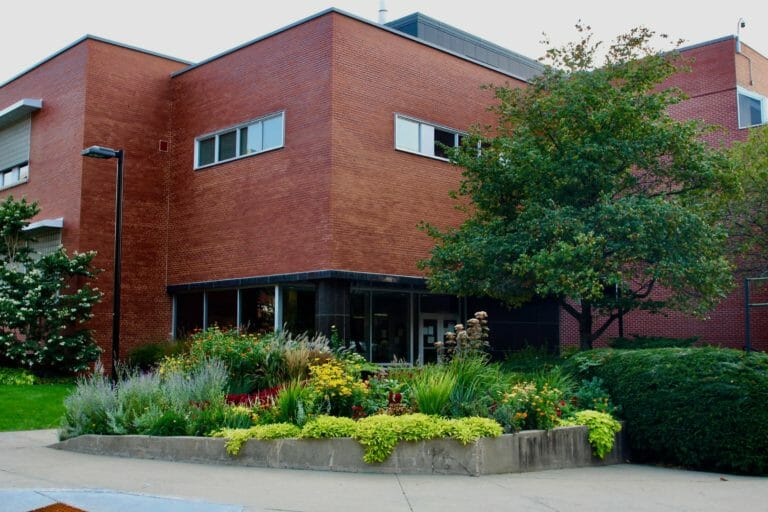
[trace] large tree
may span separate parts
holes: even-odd
[[[459,228],[443,230],[427,224],[427,231],[437,242],[429,258],[423,262],[432,289],[463,295],[489,295],[516,307],[536,297],[555,299],[579,324],[581,349],[587,349],[621,314],[635,309],[656,313],[672,310],[704,315],[725,295],[732,282],[731,268],[724,254],[725,233],[705,206],[706,198],[730,186],[727,159],[700,138],[706,129],[694,121],[678,121],[669,116],[669,107],[685,99],[680,90],[661,87],[664,81],[687,66],[676,52],[658,53],[649,45],[655,33],[641,27],[621,36],[606,50],[603,64],[595,65],[600,43],[593,43],[588,27],[579,26],[581,41],[547,51],[548,67],[526,87],[495,86],[497,126],[476,129],[450,157],[463,169],[463,179],[457,192],[468,218]]]
[[[9,197],[0,203],[0,359],[12,364],[31,368],[37,371],[69,372],[86,370],[101,352],[94,342],[91,333],[83,324],[92,317],[91,308],[101,298],[101,293],[86,282],[94,273],[91,263],[95,253],[76,253],[70,257],[63,248],[42,257],[31,252],[29,242],[35,239],[24,229],[40,210],[37,204]]]
[[[725,211],[729,229],[732,257],[739,270],[747,275],[768,277],[768,125],[752,129],[747,142],[735,143],[731,149],[731,154],[735,172],[740,184],[737,194],[722,198],[719,202]]]

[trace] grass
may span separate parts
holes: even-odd
[[[64,413],[63,400],[74,388],[74,384],[42,384],[38,385],[0,385],[0,431],[12,431],[57,428]]]

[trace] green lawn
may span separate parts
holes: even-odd
[[[63,400],[74,388],[74,384],[41,384],[39,385],[0,385],[0,431],[10,431],[55,428],[59,426],[60,420],[64,412]]]

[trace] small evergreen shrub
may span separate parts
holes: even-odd
[[[638,460],[674,464],[704,470],[760,474],[768,474],[768,436],[765,429],[768,422],[768,353],[744,353],[736,349],[703,348],[627,350],[597,350],[574,357],[573,368],[583,377],[597,376],[602,379],[614,400],[621,405],[633,456]]]

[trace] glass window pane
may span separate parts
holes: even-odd
[[[369,308],[370,302],[370,293],[366,291],[364,292],[352,292],[350,296],[351,312],[351,346],[359,353],[369,360],[371,359],[370,348],[370,312]]]
[[[283,295],[283,321],[289,331],[293,333],[314,333],[315,301],[315,290],[292,288],[285,287]]]
[[[250,288],[241,290],[241,328],[243,332],[254,333],[261,333],[272,332],[274,329],[274,287],[267,288]]]
[[[443,146],[454,147],[456,146],[456,133],[438,129],[434,129],[434,155],[440,157],[447,158],[448,156]]]
[[[396,117],[396,148],[401,149],[417,152],[419,151],[419,123],[399,117]]]
[[[259,122],[241,129],[241,135],[240,154],[245,155],[262,151],[262,123]]]
[[[276,148],[283,146],[283,114],[265,120],[261,123],[263,131],[263,150],[266,150]]]
[[[762,123],[762,108],[761,101],[755,98],[742,94],[738,94],[738,103],[740,122],[740,127],[746,127],[756,125]]]
[[[192,292],[194,293],[180,294],[176,296],[176,327],[175,338],[182,339],[190,336],[197,330],[202,329],[203,323],[203,292]]]
[[[402,293],[373,293],[373,316],[372,320],[373,328],[373,362],[388,363],[398,361],[410,362],[409,339],[409,295]]]
[[[6,172],[4,176],[4,181],[3,185],[8,186],[16,184],[19,182],[19,168],[15,168]]]
[[[233,131],[219,135],[219,151],[218,160],[220,161],[230,159],[236,157],[236,131]]]
[[[212,291],[207,293],[208,314],[207,323],[207,327],[217,326],[222,330],[229,330],[236,327],[237,301],[237,290],[227,290],[225,291]]]
[[[214,163],[215,157],[215,137],[211,137],[206,139],[200,140],[198,143],[198,166],[202,166]]]
[[[19,181],[24,182],[28,181],[29,169],[28,165],[24,165],[19,168]]]
[[[432,126],[424,124],[420,124],[420,153],[430,156],[435,156],[435,128]]]

